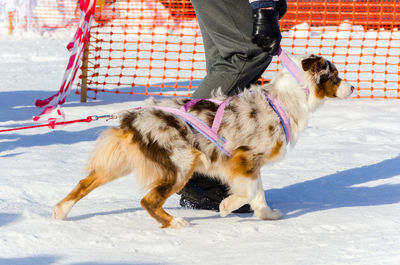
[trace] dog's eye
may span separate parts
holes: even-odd
[[[330,75],[326,74],[324,74],[320,76],[320,83],[325,83],[331,79]]]
[[[339,77],[337,72],[334,72],[336,73],[332,76],[331,81],[333,84],[337,84],[340,83],[341,79]]]
[[[334,72],[329,74],[321,75],[320,78],[320,83],[332,82],[330,83],[334,84],[338,84],[339,83],[341,79],[339,78],[338,73],[337,71]]]

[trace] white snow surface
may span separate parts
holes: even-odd
[[[330,100],[312,115],[308,126],[294,149],[290,151],[283,161],[263,168],[262,177],[267,200],[271,206],[282,210],[284,218],[278,221],[261,221],[248,214],[232,214],[222,219],[217,212],[201,210],[182,209],[179,205],[179,195],[174,195],[165,204],[165,209],[173,215],[186,218],[191,225],[180,230],[162,229],[140,206],[140,200],[145,193],[137,188],[133,174],[95,190],[73,208],[67,221],[56,221],[51,218],[52,207],[60,200],[84,177],[84,168],[97,136],[107,127],[117,125],[117,121],[97,121],[89,123],[77,123],[52,130],[45,128],[0,133],[0,265],[29,265],[66,264],[70,265],[183,264],[318,264],[322,265],[339,264],[375,264],[396,265],[400,263],[400,100],[368,100],[350,99],[341,101]],[[32,125],[31,118],[41,111],[33,105],[36,99],[44,99],[58,90],[68,57],[65,47],[74,32],[56,32],[40,36],[32,33],[10,36],[0,31],[0,129]],[[79,103],[79,97],[72,92],[63,108],[68,120],[84,118],[89,115],[108,114],[140,105],[144,97],[100,94],[97,100],[84,104]]]

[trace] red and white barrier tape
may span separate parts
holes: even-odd
[[[45,122],[50,121],[64,120],[64,116],[59,106],[65,102],[66,98],[70,91],[77,72],[81,64],[85,43],[88,39],[91,25],[92,17],[94,13],[96,5],[96,0],[80,0],[80,19],[77,30],[71,42],[67,46],[67,48],[71,54],[63,78],[61,86],[58,92],[52,96],[46,99],[36,101],[35,105],[45,109],[37,116],[33,116],[33,121]]]

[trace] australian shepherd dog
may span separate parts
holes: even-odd
[[[316,55],[309,55],[301,57],[292,57],[293,61],[298,65],[301,76],[309,91],[303,89],[285,68],[277,73],[270,83],[259,86],[253,86],[238,95],[231,97],[225,109],[218,133],[226,139],[226,148],[231,151],[231,155],[226,154],[200,133],[195,130],[182,119],[171,113],[161,110],[155,106],[173,107],[178,109],[191,99],[175,98],[161,100],[147,99],[144,108],[128,111],[120,115],[120,126],[108,129],[100,135],[87,166],[88,176],[80,181],[74,189],[53,208],[53,218],[58,219],[65,219],[73,206],[91,191],[100,186],[134,171],[138,182],[148,193],[141,199],[141,206],[164,228],[179,228],[189,225],[183,218],[171,216],[163,209],[163,205],[169,197],[183,188],[194,172],[202,173],[213,178],[219,179],[230,187],[229,196],[220,203],[220,215],[223,217],[245,204],[250,204],[255,216],[263,220],[279,220],[282,216],[279,210],[273,210],[267,205],[260,173],[261,166],[283,159],[288,144],[284,127],[276,111],[266,99],[266,94],[280,102],[290,122],[291,146],[295,144],[299,134],[306,126],[310,113],[323,103],[325,98],[347,98],[353,93],[353,87],[338,76],[338,71],[330,61]],[[216,93],[214,100],[203,100],[193,105],[189,112],[211,127],[218,107],[216,100],[225,100],[226,96]]]

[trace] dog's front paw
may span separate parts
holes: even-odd
[[[170,223],[169,229],[170,228],[179,229],[183,227],[189,226],[189,224],[184,218],[178,217],[174,217]]]
[[[221,201],[221,202],[219,206],[220,216],[223,217],[227,216],[230,212],[228,208],[229,208],[229,197]]]
[[[269,209],[271,208],[265,207],[264,208],[257,210],[254,211],[254,215],[260,219],[263,220],[276,220],[281,219],[283,215],[282,214],[279,210],[275,209],[273,210]]]

